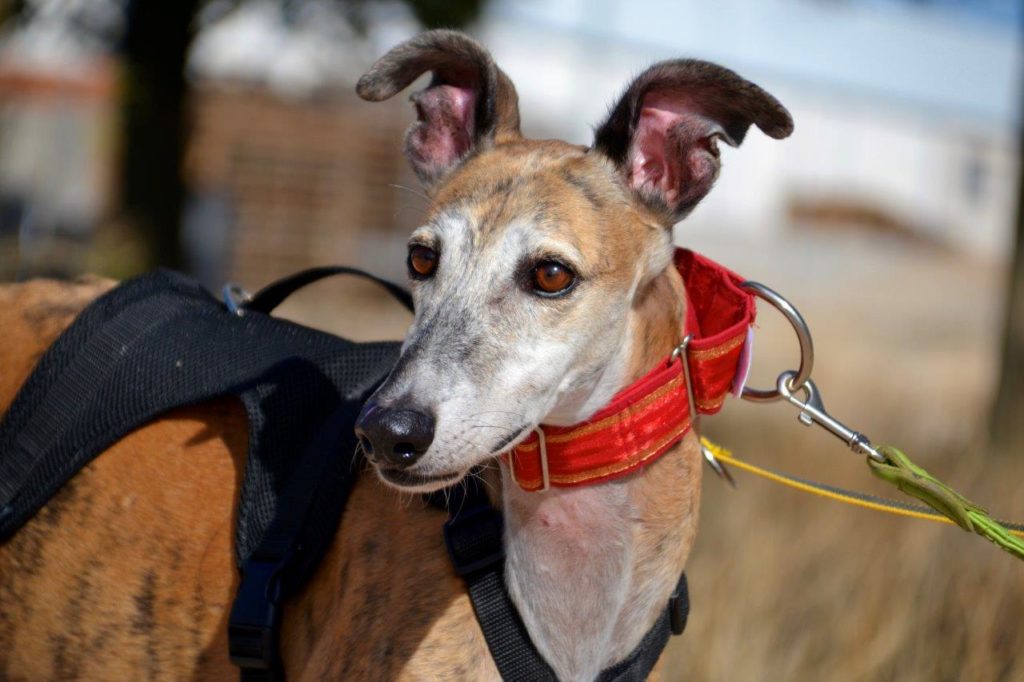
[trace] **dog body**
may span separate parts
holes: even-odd
[[[33,520],[0,549],[0,678],[14,680],[77,679],[233,679],[238,674],[227,658],[226,617],[238,581],[233,552],[234,507],[245,462],[247,428],[244,409],[232,400],[177,411],[127,436],[73,478]],[[289,679],[498,679],[462,585],[439,541],[445,514],[429,507],[404,503],[369,476],[362,476],[353,492],[337,538],[314,579],[286,610],[282,645]],[[11,342],[0,350],[0,408],[5,410],[36,360],[81,307],[112,284],[106,281],[75,285],[34,282],[0,288],[0,325]]]
[[[521,138],[515,90],[484,49],[461,34],[435,30],[391,50],[359,83],[359,94],[372,101],[391,97],[428,70],[434,74],[429,87],[414,96],[418,117],[407,138],[407,156],[432,197],[427,220],[411,234],[409,262],[417,313],[395,369],[365,407],[356,431],[385,488],[421,493],[450,485],[480,464],[506,522],[506,581],[536,647],[562,680],[588,680],[630,653],[654,622],[675,586],[695,536],[701,472],[699,448],[692,433],[665,455],[632,475],[593,485],[525,493],[498,459],[540,424],[571,425],[585,420],[627,385],[667,358],[681,338],[686,293],[671,260],[671,226],[709,190],[718,172],[717,140],[737,145],[752,123],[776,138],[790,133],[789,115],[771,96],[727,70],[701,62],[666,62],[638,77],[600,128],[592,148]],[[129,435],[86,468],[0,551],[0,675],[8,678],[221,679],[236,674],[227,659],[226,617],[237,578],[232,553],[234,510],[247,442],[242,407],[226,401],[175,412]],[[445,515],[416,501],[403,503],[366,475],[355,486],[335,542],[310,583],[286,605],[281,648],[289,679],[499,679],[467,596],[440,541]],[[33,363],[80,306],[109,284],[95,282],[72,288],[37,282],[4,288],[0,327],[12,331],[0,350],[0,406],[6,408]]]

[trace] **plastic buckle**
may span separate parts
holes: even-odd
[[[281,562],[250,559],[244,562],[241,571],[241,581],[231,609],[228,628],[229,652],[232,663],[241,668],[273,670],[279,663],[278,639],[280,620],[279,601],[281,594],[280,575]]]
[[[487,569],[504,561],[505,557],[503,541],[503,519],[500,513],[489,505],[480,504],[461,511],[455,516],[448,519],[444,525],[443,530],[446,545],[454,568],[457,574],[462,577]]]

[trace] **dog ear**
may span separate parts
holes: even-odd
[[[382,101],[395,95],[427,71],[434,73],[428,87],[412,96],[418,119],[407,132],[405,150],[413,168],[425,186],[431,187],[469,154],[479,147],[519,138],[518,96],[511,81],[496,65],[488,51],[463,33],[446,30],[434,30],[419,35],[395,47],[379,60],[359,79],[356,90],[359,96],[368,101]]]
[[[773,139],[786,138],[793,130],[793,123],[789,113],[773,96],[729,70],[711,63],[694,60],[671,60],[654,65],[634,80],[595,134],[594,148],[606,155],[618,165],[626,182],[648,206],[661,213],[666,222],[673,224],[686,215],[711,189],[720,168],[718,139],[738,147],[752,122]]]

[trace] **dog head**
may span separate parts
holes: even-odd
[[[373,102],[391,98],[427,71],[433,72],[429,86],[412,96],[418,117],[406,136],[406,155],[432,198],[427,218],[409,239],[408,264],[416,311],[397,366],[364,408],[356,427],[362,444],[383,480],[404,490],[429,491],[455,483],[473,467],[510,449],[538,424],[572,425],[594,413],[624,385],[631,347],[631,319],[655,279],[669,267],[672,257],[671,228],[709,192],[720,168],[718,142],[738,146],[753,123],[771,137],[783,138],[793,130],[790,115],[771,95],[725,68],[696,60],[665,61],[650,68],[633,81],[596,132],[592,147],[522,138],[515,87],[482,47],[461,33],[432,30],[390,50],[357,84],[358,95]]]

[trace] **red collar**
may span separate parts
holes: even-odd
[[[568,487],[591,484],[624,476],[655,460],[678,443],[691,428],[689,402],[682,362],[668,357],[644,376],[615,395],[609,403],[585,422],[569,427],[542,426],[549,482],[552,487]],[[744,279],[712,261],[689,250],[676,249],[674,261],[685,285],[688,301],[685,333],[692,337],[684,352],[690,369],[698,414],[718,413],[733,385],[744,381],[749,358],[742,357],[756,313],[755,297],[741,288]],[[506,456],[514,478],[526,492],[543,489],[544,469],[538,432],[533,433]]]

